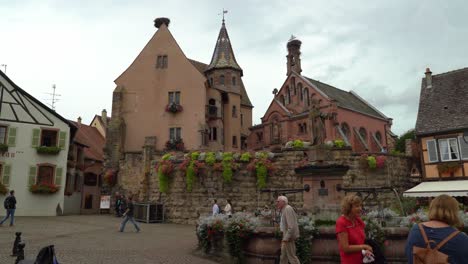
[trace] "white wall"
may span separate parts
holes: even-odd
[[[32,137],[33,129],[41,128],[41,126],[31,124],[12,122],[7,122],[0,120],[0,124],[17,128],[16,144],[15,147],[9,147],[8,154],[0,155],[0,162],[11,167],[9,190],[14,190],[17,201],[17,209],[14,215],[23,216],[55,216],[58,206],[64,211],[64,188],[66,180],[67,156],[69,145],[70,130],[68,124],[48,112],[46,115],[53,121],[54,127],[42,126],[44,128],[49,128],[58,129],[67,133],[65,149],[61,150],[59,154],[55,155],[51,155],[37,154],[36,149],[32,147]],[[29,181],[29,167],[42,163],[50,163],[58,167],[63,168],[60,190],[54,194],[34,194],[29,191],[28,181]]]

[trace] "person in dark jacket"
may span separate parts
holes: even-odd
[[[115,212],[117,217],[121,217],[122,215],[121,209],[122,201],[122,196],[118,193],[120,192],[116,192],[115,195]]]
[[[140,229],[134,219],[134,206],[131,195],[127,200],[127,208],[124,214],[123,213],[124,219],[120,226],[120,232],[124,232],[125,226],[128,221],[130,221],[135,226],[136,232],[140,232]]]
[[[4,202],[4,206],[6,210],[6,215],[2,221],[0,222],[0,226],[2,226],[5,221],[9,218],[10,218],[10,226],[13,226],[14,224],[14,215],[16,208],[16,199],[14,195],[14,190],[11,190],[10,193],[11,194],[7,197],[6,198]]]

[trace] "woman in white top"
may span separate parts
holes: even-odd
[[[224,210],[223,210],[225,214],[229,217],[233,216],[232,215],[232,210],[231,203],[230,199],[227,199],[227,203],[224,208]]]

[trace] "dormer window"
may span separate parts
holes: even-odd
[[[224,75],[220,75],[219,80],[220,84],[223,85],[225,84],[225,76]]]

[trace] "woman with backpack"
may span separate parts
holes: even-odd
[[[413,226],[409,233],[405,250],[406,256],[409,264],[426,264],[437,263],[464,264],[468,263],[468,236],[464,233],[457,230],[456,227],[461,227],[461,223],[458,216],[459,204],[453,197],[446,195],[440,195],[433,200],[430,205],[428,215],[429,221],[418,224]]]

